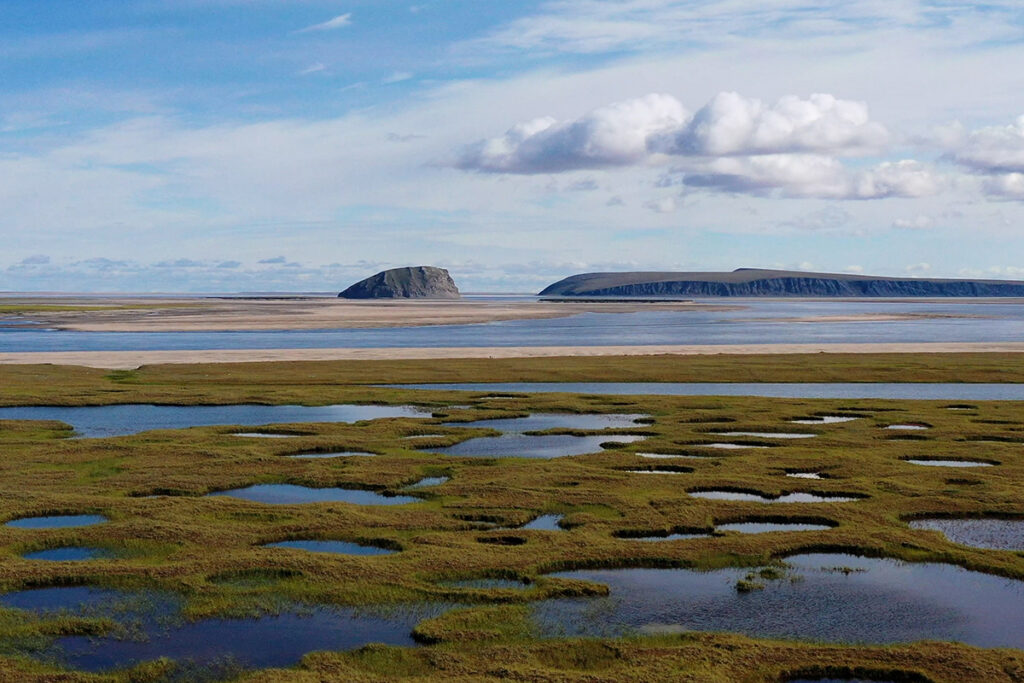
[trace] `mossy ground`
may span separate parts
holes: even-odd
[[[0,527],[0,590],[73,583],[173,591],[183,597],[188,618],[276,610],[283,600],[357,605],[432,600],[477,604],[421,624],[416,633],[431,645],[418,649],[371,647],[354,652],[312,654],[295,670],[254,673],[247,680],[319,681],[419,677],[429,679],[775,681],[793,674],[876,677],[900,675],[906,680],[1024,680],[1024,653],[944,644],[921,644],[887,648],[826,646],[707,634],[602,640],[541,641],[531,638],[524,605],[530,600],[596,590],[594,586],[542,576],[555,569],[598,566],[763,567],[786,555],[812,550],[835,550],[941,562],[1024,580],[1024,554],[956,546],[937,532],[909,529],[906,519],[928,515],[1024,515],[1024,407],[1013,402],[970,402],[971,408],[949,409],[960,401],[809,400],[758,398],[542,395],[496,400],[483,393],[417,392],[367,386],[376,382],[581,380],[636,381],[1024,381],[1024,364],[1014,355],[954,354],[946,356],[815,356],[583,359],[162,366],[117,373],[44,366],[0,368],[0,400],[7,405],[136,403],[416,403],[432,408],[435,418],[290,425],[301,436],[282,440],[237,438],[231,426],[159,431],[108,439],[71,439],[59,423],[0,421],[0,520],[46,514],[104,514],[110,522],[86,528],[35,530]],[[417,444],[441,446],[489,432],[442,426],[443,422],[522,415],[532,412],[642,413],[654,420],[623,431],[648,438],[597,454],[549,460],[456,458],[419,452],[403,436],[425,432],[444,434]],[[444,475],[452,480],[417,492],[422,502],[394,507],[358,507],[342,503],[272,506],[203,494],[259,483],[357,487],[395,493],[423,477]],[[630,534],[713,529],[716,524],[752,519],[827,523],[826,531],[747,535],[735,533],[661,543],[637,543]],[[0,609],[0,641],[28,642],[67,633],[103,632],[101,620],[28,618],[24,613]],[[686,492],[711,487],[774,495],[798,491],[860,496],[847,503],[775,504],[697,499]],[[260,546],[293,537],[374,542],[403,550],[390,556],[344,557]],[[771,448],[722,452],[705,447],[717,430],[814,432],[813,440],[752,440]],[[0,680],[101,680],[9,656],[0,659]],[[22,560],[25,552],[64,545],[86,545],[111,550],[117,558],[74,564]],[[452,588],[445,581],[483,576],[530,579],[527,590]],[[965,470],[914,466],[906,457],[983,459],[998,466]],[[487,522],[514,528],[545,512],[562,514],[566,531],[491,530]],[[281,456],[319,450],[370,451],[376,456],[301,461]],[[104,680],[159,680],[168,665],[157,662]],[[853,423],[793,425],[791,419],[836,413],[862,416]],[[706,456],[672,463],[636,456],[650,451]],[[932,425],[911,439],[883,427],[908,422]],[[692,471],[661,476],[626,471],[667,465]],[[787,471],[822,471],[821,481],[786,478]]]

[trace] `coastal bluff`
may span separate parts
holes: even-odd
[[[460,299],[460,292],[446,269],[431,266],[400,267],[383,271],[350,286],[339,294],[338,298],[355,299],[378,299],[385,298],[420,299]]]
[[[590,273],[575,275],[554,283],[540,292],[539,296],[582,297],[648,297],[671,296],[712,297],[1024,297],[1024,281],[998,280],[891,277],[742,268],[729,272],[624,272]]]

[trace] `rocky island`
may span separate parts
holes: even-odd
[[[564,279],[549,286],[540,292],[539,296],[582,297],[663,297],[669,296],[732,297],[784,296],[801,297],[1024,297],[1024,281],[965,279],[942,279],[874,276],[743,268],[728,272],[616,272],[579,274]]]
[[[350,286],[339,294],[339,298],[358,299],[392,298],[407,299],[419,298],[432,299],[460,299],[460,292],[446,269],[430,266],[417,266],[397,268],[383,271]]]

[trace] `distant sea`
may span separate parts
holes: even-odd
[[[79,332],[9,326],[0,321],[0,352],[105,350],[110,351],[306,348],[360,348],[638,345],[935,342],[1001,342],[1024,341],[1024,305],[990,300],[959,299],[937,302],[919,302],[907,300],[767,300],[707,299],[701,303],[743,305],[744,311],[646,311],[620,314],[586,313],[558,319],[510,321],[463,325],[361,329],[223,332]],[[770,319],[902,313],[967,317],[920,318],[900,321],[812,322],[774,321]],[[480,295],[472,299],[534,299],[524,296]]]

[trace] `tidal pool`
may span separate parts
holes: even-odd
[[[564,435],[541,435],[509,434],[504,436],[475,438],[450,446],[421,449],[426,452],[455,456],[471,456],[496,458],[513,457],[547,459],[601,452],[603,443],[631,443],[646,438],[639,435],[617,435],[611,434],[584,436]]]
[[[790,472],[786,473],[786,476],[792,478],[805,479],[816,480],[820,480],[823,478],[821,474],[817,472],[812,472],[809,471],[805,472]]]
[[[393,554],[398,551],[370,545],[364,545],[352,542],[324,540],[291,540],[266,544],[262,547],[275,548],[287,548],[304,550],[311,552],[361,556],[372,556]]]
[[[85,587],[38,589],[0,595],[2,606],[44,613],[110,618],[133,626],[129,637],[93,637],[75,636],[58,638],[49,649],[24,654],[56,659],[69,667],[95,672],[120,668],[165,657],[211,668],[215,674],[220,667],[230,671],[233,664],[251,668],[284,667],[295,665],[307,652],[321,650],[348,650],[374,642],[413,647],[412,628],[421,620],[439,615],[451,605],[423,604],[385,608],[359,608],[287,606],[278,614],[246,619],[208,619],[192,622],[181,619],[181,599],[164,594],[132,593]],[[142,630],[136,637],[135,626]]]
[[[707,459],[709,456],[702,456],[686,454],[666,453],[638,452],[633,454],[641,458],[655,459],[692,459],[694,460]]]
[[[552,515],[541,515],[519,528],[525,530],[563,531],[564,529],[559,524],[564,515]]]
[[[209,493],[207,497],[217,497],[221,496],[237,498],[267,504],[290,504],[342,502],[360,505],[397,505],[420,502],[420,498],[405,496],[389,496],[362,489],[330,488],[315,488],[285,484],[261,484],[239,489]]]
[[[442,485],[452,478],[445,476],[441,476],[439,477],[426,477],[403,488],[410,489],[432,487]]]
[[[782,637],[850,643],[887,643],[932,640],[958,641],[982,647],[1024,648],[1024,629],[1020,628],[1020,616],[1024,611],[1024,582],[974,572],[951,565],[905,563],[887,559],[864,558],[846,554],[825,553],[796,555],[785,560],[800,581],[783,580],[763,581],[765,589],[741,594],[734,587],[750,570],[731,568],[704,572],[682,569],[615,569],[556,572],[553,577],[591,581],[609,586],[609,597],[551,600],[533,606],[534,619],[544,636],[597,636],[625,634],[634,632],[729,631],[760,637]]]
[[[760,502],[767,503],[808,503],[831,502],[849,502],[858,500],[860,498],[833,494],[819,494],[800,492],[789,493],[778,497],[772,497],[750,492],[726,490],[709,490],[703,491],[690,492],[689,495],[694,497],[715,500]]]
[[[246,438],[260,438],[273,439],[296,438],[303,435],[299,434],[291,433],[258,432],[239,432],[237,433],[233,433],[232,436]]]
[[[744,522],[720,524],[715,527],[717,531],[734,531],[746,534],[755,534],[775,532],[788,532],[811,531],[828,530],[834,527],[828,525],[791,522]]]
[[[951,459],[931,459],[911,458],[903,461],[916,465],[934,467],[968,468],[983,467],[992,467],[993,463],[978,461]]]
[[[66,546],[27,553],[22,556],[24,559],[44,561],[85,561],[99,559],[111,559],[115,555],[108,550],[100,548],[72,546]]]
[[[299,459],[327,459],[351,457],[369,457],[376,456],[376,453],[355,451],[338,451],[340,452],[312,453],[306,453],[290,455],[285,457]]]
[[[892,430],[917,431],[926,430],[930,429],[930,426],[919,424],[893,424],[885,427],[885,429]]]
[[[653,542],[662,542],[680,540],[685,540],[699,538],[710,538],[712,535],[708,533],[668,533],[670,534],[659,535],[655,534],[646,536],[619,536],[619,538],[632,541]]]
[[[413,406],[350,405],[344,404],[323,406],[267,405],[179,406],[140,404],[123,404],[119,405],[68,407],[42,406],[0,407],[0,419],[31,420],[57,420],[73,426],[78,437],[107,437],[129,435],[156,429],[179,429],[202,426],[225,425],[241,425],[252,426],[279,423],[320,422],[350,422],[382,418],[411,417],[422,418],[430,415]]]
[[[484,590],[492,589],[515,590],[524,590],[532,587],[532,584],[522,581],[514,579],[492,578],[479,578],[475,579],[471,579],[448,581],[442,582],[441,585],[453,588],[479,589]]]
[[[593,430],[633,428],[639,426],[638,420],[648,417],[642,414],[580,414],[540,413],[522,417],[488,419],[471,422],[446,423],[446,426],[457,427],[488,428],[505,433],[520,433],[555,429],[570,430]]]
[[[703,447],[726,450],[751,449],[766,449],[771,447],[765,445],[737,443],[719,442],[709,443],[694,444],[692,445]]]
[[[835,424],[848,422],[860,419],[859,417],[849,416],[816,416],[814,417],[790,420],[790,422],[794,424],[814,425],[829,424]]]
[[[771,438],[780,439],[798,439],[813,438],[817,436],[816,434],[798,433],[768,432],[729,431],[731,432],[711,432],[720,436],[741,437]]]
[[[1024,550],[1024,519],[952,519],[935,518],[909,521],[910,528],[932,530],[941,532],[952,542],[979,548],[1002,550]]]
[[[22,529],[49,529],[82,527],[91,526],[107,522],[107,518],[101,515],[54,515],[50,516],[29,517],[17,519],[7,522],[5,526]]]

